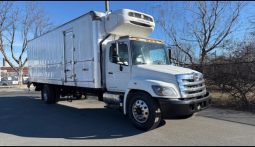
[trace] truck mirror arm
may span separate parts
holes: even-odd
[[[121,72],[123,69],[123,68],[122,64],[118,64],[121,66],[119,68]]]

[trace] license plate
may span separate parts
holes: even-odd
[[[13,81],[13,85],[16,84],[18,84],[18,81]]]

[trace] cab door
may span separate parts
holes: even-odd
[[[130,79],[131,64],[130,59],[129,43],[127,42],[122,42],[118,43],[118,51],[115,43],[111,43],[107,45],[106,54],[106,82],[107,90],[110,91],[121,92],[125,92],[126,89],[129,81]]]

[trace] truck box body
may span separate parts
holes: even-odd
[[[99,61],[99,44],[101,37],[100,32],[100,21],[93,21],[90,12],[57,28],[52,31],[32,40],[28,44],[28,55],[29,77],[29,81],[33,82],[54,84],[61,85],[65,85],[82,87],[97,88],[101,88]],[[70,71],[63,72],[68,69]]]

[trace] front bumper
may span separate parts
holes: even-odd
[[[208,108],[211,104],[211,94],[207,92],[207,94],[202,98],[194,100],[177,100],[169,99],[157,98],[159,102],[161,109],[163,115],[177,115],[175,116],[187,115],[192,114],[198,111]]]

